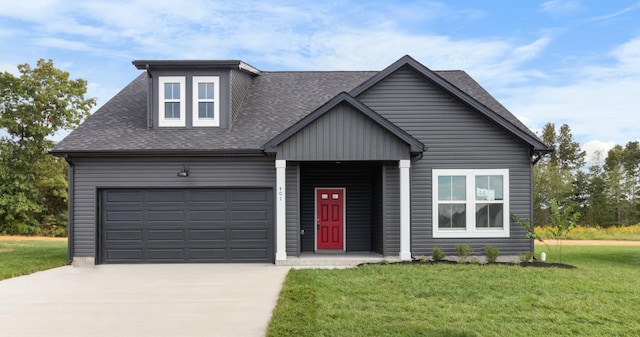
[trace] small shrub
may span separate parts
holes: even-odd
[[[518,257],[520,262],[530,262],[533,257],[533,256],[532,252],[521,252],[523,253],[518,253]]]
[[[440,261],[444,259],[445,257],[445,255],[442,249],[438,246],[433,246],[432,249],[432,257],[434,261]]]
[[[464,263],[469,255],[473,252],[473,250],[471,246],[467,245],[456,245],[456,251],[459,257],[458,263]]]
[[[428,261],[428,257],[423,255],[419,257],[418,260],[422,263],[426,263]]]
[[[485,246],[484,249],[487,263],[495,263],[499,254],[499,249],[495,246]]]

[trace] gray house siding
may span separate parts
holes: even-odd
[[[231,111],[230,128],[237,119],[237,115],[244,100],[249,91],[249,88],[252,82],[253,76],[241,71],[237,70],[231,70],[230,75],[231,104]]]
[[[372,183],[375,173],[380,165],[370,162],[333,163],[319,162],[301,162],[301,183],[300,195],[301,207],[300,211],[301,219],[300,228],[305,231],[301,241],[301,252],[314,251],[315,211],[315,188],[328,187],[336,188],[341,187],[346,188],[346,251],[372,251],[372,213],[373,195],[381,193],[381,191],[375,191]]]
[[[287,162],[286,175],[286,251],[288,256],[298,256],[300,252],[300,223],[299,219],[300,205],[300,193],[299,189],[300,183],[300,165],[296,162]]]
[[[392,133],[384,129],[348,104],[343,103],[337,106],[280,144],[278,146],[277,158],[287,160],[309,161],[320,160],[396,160],[409,158],[409,146]]]
[[[381,254],[384,254],[384,212],[383,184],[383,170],[382,165],[378,167],[374,168],[371,181],[373,191],[380,191],[380,193],[375,193],[372,195],[371,210],[371,251]]]
[[[153,187],[172,188],[227,187],[250,187],[275,188],[275,167],[272,159],[264,158],[226,158],[222,159],[206,158],[168,158],[72,158],[74,169],[73,215],[74,225],[73,245],[75,257],[92,257],[96,254],[97,204],[98,190],[106,188],[149,188]],[[177,172],[182,169],[183,164],[191,171],[188,178],[176,177]]]
[[[397,161],[392,163],[386,163],[383,167],[383,198],[384,206],[383,210],[384,226],[384,250],[383,255],[387,256],[398,255],[400,251],[400,196],[399,169]]]
[[[512,223],[510,229],[511,238],[491,239],[432,239],[432,182],[431,175],[434,168],[459,169],[463,168],[478,169],[501,168],[510,170],[510,212],[524,218],[530,218],[531,188],[530,176],[532,171],[532,166],[528,147],[509,134],[461,103],[405,66],[389,76],[360,95],[358,99],[426,145],[429,149],[421,160],[411,160],[411,250],[414,256],[429,255],[432,245],[439,245],[449,254],[454,253],[455,244],[471,244],[478,253],[484,245],[495,245],[499,247],[502,254],[513,254],[530,250],[530,243],[520,225]],[[385,209],[394,209],[392,205],[386,204]],[[385,176],[391,178],[394,174]],[[385,188],[385,195],[389,192]]]

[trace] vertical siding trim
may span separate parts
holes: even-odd
[[[275,160],[276,174],[276,261],[285,261],[287,256],[286,251],[286,160]]]

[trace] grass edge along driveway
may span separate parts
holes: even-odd
[[[509,266],[456,265],[372,265],[349,269],[293,269],[288,274],[269,326],[267,336],[277,337],[290,336],[448,336],[459,337],[500,336],[640,336],[640,322],[637,318],[640,305],[640,249],[636,247],[592,247],[568,246],[563,248],[563,262],[576,265],[578,269],[528,268]]]
[[[0,280],[6,279],[66,265],[68,263],[67,240],[56,240],[35,238],[13,237],[0,237]]]

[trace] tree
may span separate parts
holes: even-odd
[[[16,234],[32,234],[42,232],[42,226],[56,218],[58,222],[66,217],[66,208],[61,208],[66,202],[66,182],[64,175],[66,164],[62,161],[46,154],[53,144],[48,138],[61,129],[73,129],[85,118],[89,115],[90,110],[95,104],[95,98],[85,99],[87,82],[82,79],[69,80],[69,73],[55,68],[53,61],[40,59],[34,69],[28,64],[18,65],[19,77],[7,72],[0,73],[0,127],[6,130],[8,134],[0,139],[0,232]]]
[[[584,165],[586,153],[580,149],[580,145],[574,141],[570,127],[564,123],[557,132],[554,123],[546,123],[542,133],[542,139],[546,144],[555,146],[556,150],[541,159],[534,168],[534,215],[537,224],[546,225],[550,224],[552,220],[551,207],[551,201],[556,200],[559,205],[569,205],[576,209],[580,207],[580,198],[576,196],[574,184],[578,177],[580,170]]]

